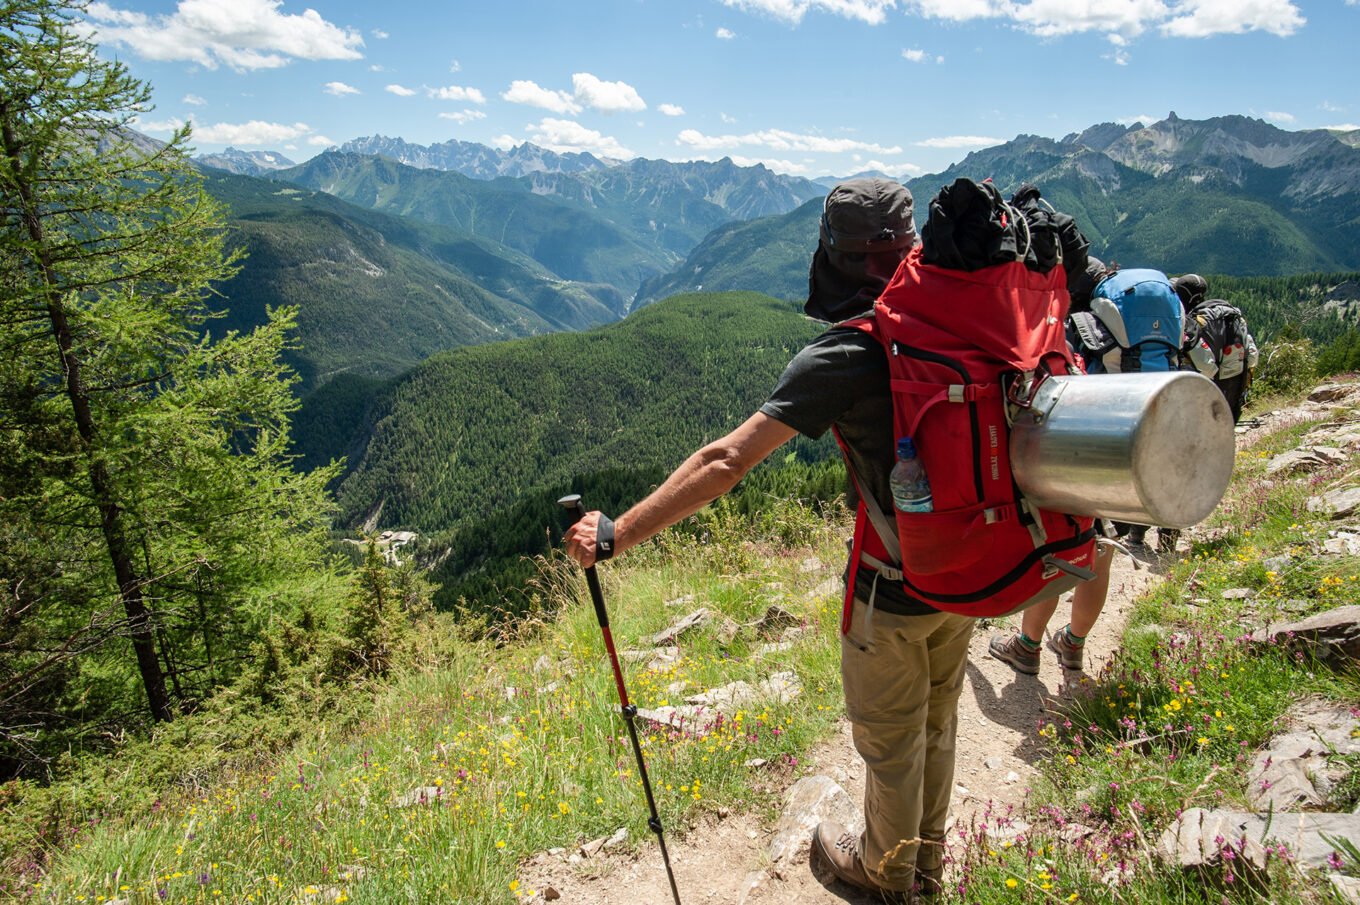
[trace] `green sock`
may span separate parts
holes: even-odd
[[[1036,650],[1041,647],[1041,643],[1039,641],[1031,640],[1022,630],[1019,634],[1019,639],[1023,645],[1032,650]]]
[[[1069,641],[1075,645],[1080,645],[1084,644],[1085,636],[1077,636],[1071,631],[1070,623],[1063,629]]]

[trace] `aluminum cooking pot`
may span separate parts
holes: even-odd
[[[1177,372],[1051,377],[1038,386],[1031,405],[1015,418],[1010,439],[1010,463],[1018,486],[1028,498],[1042,508],[1077,515],[1101,516],[1128,522],[1173,528],[1190,527],[1207,517],[1219,503],[1229,483],[1235,455],[1234,423],[1227,401],[1214,383],[1197,372]]]

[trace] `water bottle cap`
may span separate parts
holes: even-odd
[[[916,456],[916,451],[912,437],[905,436],[899,439],[897,451],[899,458],[912,458]]]

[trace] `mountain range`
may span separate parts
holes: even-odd
[[[1234,116],[1201,121],[1182,120],[1175,115],[1149,126],[1106,123],[1057,140],[1028,135],[975,153],[941,173],[903,180],[915,197],[919,227],[937,190],[959,177],[990,178],[1008,195],[1025,182],[1037,184],[1052,205],[1075,216],[1101,260],[1178,272],[1262,275],[1351,270],[1360,267],[1360,151],[1353,134],[1318,130],[1287,132],[1260,120]],[[805,296],[808,261],[816,243],[820,207],[814,202],[783,216],[726,225],[712,232],[674,271],[647,281],[638,291],[635,307],[676,292],[758,288],[787,299]]]
[[[620,318],[644,304],[684,291],[753,290],[788,299],[802,299],[825,185],[727,161],[678,163],[640,159],[619,163],[585,155],[558,154],[526,144],[505,151],[460,141],[424,146],[376,136],[336,149],[293,167],[281,153],[232,151],[201,159],[212,191],[228,203],[239,240],[252,252],[241,275],[225,288],[228,327],[258,323],[269,305],[298,304],[301,348],[290,353],[308,392],[337,374],[389,378],[442,349],[552,331],[581,329]],[[1360,268],[1360,133],[1289,132],[1244,116],[1190,122],[1173,115],[1153,125],[1100,124],[1057,140],[1029,135],[971,154],[944,172],[908,180],[922,222],[935,191],[958,176],[990,177],[1007,192],[1034,181],[1054,205],[1075,215],[1099,257],[1124,264],[1227,274],[1279,274]],[[223,169],[252,170],[265,176],[229,176]]]

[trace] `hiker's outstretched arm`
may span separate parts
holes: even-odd
[[[726,436],[707,445],[692,455],[652,493],[617,519],[615,523],[615,555],[650,538],[662,530],[692,514],[731,489],[753,467],[797,433],[794,429],[762,413],[757,413]],[[601,513],[593,510],[569,529],[565,537],[567,553],[585,567],[594,564],[596,555],[596,533]]]

